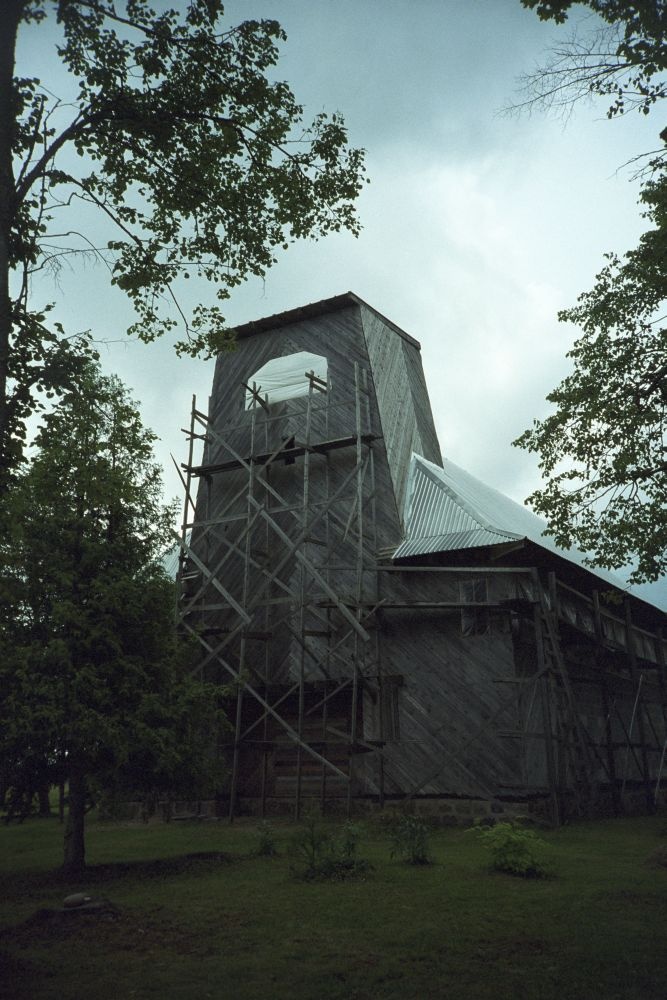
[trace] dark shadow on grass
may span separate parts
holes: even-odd
[[[227,853],[216,851],[190,853],[174,857],[144,861],[116,862],[91,866],[86,869],[84,878],[92,878],[96,881],[111,881],[129,876],[134,877],[150,878],[188,874],[209,873],[212,869],[233,863],[234,858]]]
[[[237,860],[232,855],[217,851],[208,851],[157,859],[103,863],[88,866],[79,876],[67,876],[59,869],[51,871],[27,871],[7,873],[3,876],[3,891],[6,896],[18,898],[26,895],[42,894],[46,889],[67,887],[106,884],[127,878],[136,879],[146,879],[172,877],[183,875],[206,875]]]
[[[32,1000],[33,995],[32,982],[39,973],[39,969],[34,963],[23,958],[12,955],[0,948],[0,1000]]]
[[[125,954],[152,956],[160,952],[171,955],[208,957],[218,951],[220,931],[233,935],[247,924],[250,918],[244,911],[217,912],[215,924],[207,926],[193,926],[189,920],[179,921],[178,916],[161,907],[115,909],[96,917],[69,917],[65,919],[53,911],[39,911],[21,923],[0,931],[0,970],[24,980],[41,981],[50,962],[33,963],[24,960],[25,949],[36,949],[38,954],[52,948],[66,949],[75,958],[77,953],[102,957],[107,961],[122,961]],[[0,987],[0,999],[5,996]]]

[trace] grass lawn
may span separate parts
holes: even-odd
[[[432,998],[463,1000],[664,1000],[667,996],[667,869],[648,863],[649,856],[667,844],[664,819],[646,818],[575,825],[544,834],[550,845],[555,877],[541,882],[488,873],[488,857],[476,834],[457,829],[435,832],[430,839],[434,865],[415,868],[390,859],[387,838],[372,826],[365,826],[358,853],[372,862],[375,871],[363,881],[303,883],[292,878],[285,850],[293,827],[277,824],[278,858],[255,857],[258,838],[255,822],[129,825],[90,822],[87,840],[89,874],[81,884],[64,883],[59,875],[62,829],[55,820],[30,820],[22,825],[0,826],[0,996],[9,1000],[150,998],[268,1000],[279,998],[323,1000],[426,1000]],[[38,908],[59,906],[66,893],[79,890],[108,897],[120,910],[119,918],[85,917],[29,922]],[[216,852],[214,857],[183,860],[183,855]]]

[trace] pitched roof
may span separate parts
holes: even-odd
[[[353,306],[361,306],[376,314],[384,324],[413,346],[421,350],[420,343],[373,307],[353,292],[349,291],[341,294],[269,316],[237,326],[233,331],[237,337],[241,338],[293,324]]]
[[[614,587],[624,591],[630,589],[624,580],[607,570],[588,566],[583,553],[573,548],[566,550],[557,546],[552,537],[544,534],[546,523],[522,505],[482,482],[449,460],[444,460],[442,468],[413,453],[408,478],[405,513],[406,537],[393,554],[393,559],[507,543],[513,540],[528,540],[592,573]]]

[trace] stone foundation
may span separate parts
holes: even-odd
[[[495,800],[457,796],[420,796],[407,801],[403,797],[387,798],[382,809],[377,798],[355,798],[352,802],[352,816],[358,818],[407,812],[443,826],[469,826],[482,820],[508,820],[522,818],[545,824],[552,823],[550,796],[545,793],[511,799]],[[197,801],[159,802],[148,816],[145,804],[138,802],[124,802],[111,819],[135,821],[162,820],[171,821],[226,819],[229,813],[229,800],[220,798]],[[645,787],[625,788],[622,815],[631,816],[645,815],[654,810],[648,808]],[[265,817],[294,818],[294,800],[285,796],[265,799]],[[595,810],[595,818],[613,818],[615,814],[613,792],[608,788],[599,790]],[[262,817],[262,798],[240,797],[234,814],[239,817]],[[324,816],[334,818],[347,817],[347,797],[332,797],[325,801]],[[566,793],[559,798],[562,818],[565,822],[579,819],[575,811],[572,796]],[[302,796],[301,816],[321,811],[321,797]],[[667,811],[667,788],[659,790],[656,811]]]

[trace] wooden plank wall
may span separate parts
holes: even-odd
[[[363,432],[374,436],[372,478],[370,461],[366,463],[363,486],[364,522],[364,590],[371,601],[376,590],[374,568],[376,548],[397,546],[401,537],[400,520],[384,443],[382,425],[358,304],[240,338],[236,350],[218,357],[210,404],[213,430],[231,443],[235,451],[246,458],[250,452],[252,416],[246,409],[243,385],[270,359],[304,350],[327,357],[331,391],[325,395],[315,392],[311,412],[310,443],[355,435],[355,362],[365,381],[361,419]],[[197,497],[196,523],[193,529],[191,548],[213,571],[224,557],[223,584],[234,600],[242,604],[248,501],[243,489],[249,474],[233,471],[202,478]],[[292,593],[291,599],[276,582],[268,595],[278,603],[270,612],[258,611],[248,631],[272,633],[269,650],[265,640],[247,639],[245,668],[273,684],[297,677],[302,647],[295,634],[300,628],[298,601],[293,598],[299,591],[302,569],[292,558],[278,575]],[[341,599],[354,601],[357,586],[356,481],[355,476],[331,508],[330,517],[320,520],[311,531],[304,552],[317,564]],[[283,440],[294,439],[297,445],[305,440],[307,397],[301,397],[271,406],[269,415],[259,407],[255,417],[255,453],[270,452]],[[309,522],[356,467],[356,447],[309,455]],[[287,549],[275,532],[260,520],[250,534],[251,566],[248,591],[254,596],[263,577],[262,569],[278,565]],[[275,462],[268,473],[272,488],[300,517],[304,486],[304,457],[297,457],[292,463]],[[255,499],[265,503],[282,531],[292,538],[299,534],[300,522],[289,510],[279,511],[280,503],[259,485],[254,489]],[[328,612],[312,607],[329,599],[310,581],[308,587],[309,606],[304,623],[307,632],[323,631],[323,618]],[[205,611],[199,625],[220,631],[234,627],[238,619],[233,611]],[[205,446],[203,466],[229,461],[232,455],[213,434]],[[330,678],[352,669],[343,645],[327,668]],[[308,636],[307,662],[323,659],[327,637]],[[348,629],[335,608],[330,614],[333,643]],[[210,607],[222,601],[213,583],[203,590],[202,602]],[[238,552],[230,554],[227,542],[230,538],[238,543]],[[226,651],[231,658],[239,656],[237,642]],[[211,525],[227,507],[225,524]],[[328,553],[326,543],[336,539],[335,551]],[[409,411],[404,411],[404,420],[410,421]]]
[[[381,660],[383,673],[403,675],[403,683],[399,690],[400,741],[385,746],[385,790],[387,794],[408,793],[418,788],[421,794],[452,794],[493,797],[521,784],[521,752],[515,741],[499,734],[517,729],[517,704],[501,709],[512,689],[508,681],[514,678],[514,652],[506,614],[494,615],[488,633],[464,636],[459,610],[404,608],[381,611]],[[448,574],[394,572],[381,575],[381,596],[391,603],[460,601],[459,579]],[[376,790],[378,774],[369,779],[369,790]],[[490,601],[501,584],[491,581]],[[467,745],[471,736],[482,729],[480,738]],[[372,739],[371,723],[367,735]]]
[[[463,635],[460,612],[406,608],[381,611],[380,656],[383,672],[404,676],[398,695],[401,740],[385,747],[385,793],[408,793],[418,787],[422,794],[509,797],[549,792],[542,687],[548,699],[559,782],[565,792],[574,782],[571,758],[562,728],[563,691],[554,671],[550,681],[530,682],[538,667],[534,631],[530,618],[492,611],[490,630],[484,634]],[[658,777],[666,731],[665,710],[655,662],[641,661],[637,668],[643,676],[640,706],[637,702],[637,683],[631,676],[625,654],[597,648],[593,637],[585,637],[578,658],[564,637],[563,650],[578,713],[591,747],[592,770],[589,775],[593,786],[609,788],[611,767],[620,786],[643,795]],[[396,572],[381,574],[381,596],[391,603],[458,601],[460,580],[471,580],[470,575]],[[490,602],[518,599],[529,580],[517,575],[486,576]],[[644,774],[638,712],[643,712],[649,782]],[[377,738],[377,713],[366,712],[367,739]],[[371,771],[367,770],[368,792],[377,791],[380,770]],[[478,578],[485,578],[482,563]]]
[[[361,307],[361,316],[390,471],[399,512],[402,519],[410,460],[412,451],[442,466],[442,458],[433,420],[419,349],[413,341],[403,337],[385,322],[382,317],[367,307]]]
[[[302,567],[291,556],[278,576],[290,593],[275,582],[265,596],[275,603],[253,609],[242,667],[253,684],[288,684],[297,680],[303,660],[309,680],[339,680],[353,675],[355,655],[366,679],[362,737],[369,742],[387,739],[380,726],[382,677],[403,678],[397,693],[400,734],[383,747],[385,794],[500,796],[548,788],[541,707],[533,689],[515,684],[535,666],[535,652],[510,629],[508,613],[492,614],[492,628],[481,634],[463,635],[460,611],[411,608],[382,609],[370,624],[371,642],[356,644],[349,625],[323,589],[308,579],[306,611],[299,610]],[[331,393],[317,399],[312,411],[311,442],[354,435],[354,365],[368,372],[366,401],[362,409],[362,430],[377,437],[372,445],[374,484],[367,463],[363,486],[363,600],[367,606],[384,597],[389,605],[460,600],[459,579],[449,574],[384,573],[375,574],[376,552],[397,545],[401,538],[401,516],[410,455],[413,450],[438,463],[440,459],[418,348],[365,306],[353,304],[241,338],[237,350],[218,358],[210,405],[213,428],[245,458],[250,452],[251,425],[255,421],[255,453],[270,452],[283,440],[304,441],[307,400],[302,397],[271,406],[270,414],[246,412],[243,385],[271,358],[305,350],[328,358]],[[235,471],[201,478],[191,545],[198,557],[215,572],[232,599],[242,604],[248,512],[247,471]],[[572,675],[583,723],[603,757],[610,725],[618,776],[632,782],[641,779],[641,754],[627,746],[636,689],[627,677],[611,678],[605,701],[600,680]],[[325,518],[310,529],[303,551],[319,567],[338,597],[353,606],[357,584],[356,483],[353,479]],[[309,456],[309,521],[355,468],[356,448]],[[251,562],[246,582],[250,604],[266,573],[279,564],[287,550],[285,544],[260,518],[248,536]],[[191,595],[199,589],[198,610],[187,619],[207,631],[212,645],[239,621],[213,584],[189,583]],[[304,457],[274,464],[268,474],[272,488],[299,514],[304,489]],[[646,682],[647,728],[657,734],[650,755],[652,774],[656,773],[664,721],[655,682]],[[357,755],[355,793],[379,794],[381,785],[378,754]],[[301,523],[257,485],[252,493],[289,537],[295,537]],[[516,577],[487,574],[491,602],[521,596]],[[205,445],[203,465],[228,461],[233,456],[213,434]],[[241,662],[239,638],[223,654],[234,664]],[[238,549],[230,554],[228,540],[235,540]],[[326,550],[335,535],[338,547]],[[601,763],[596,780],[605,779]],[[257,753],[250,768],[256,775]],[[224,522],[215,523],[224,509]]]

